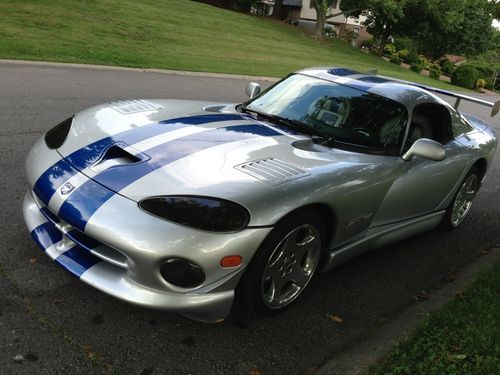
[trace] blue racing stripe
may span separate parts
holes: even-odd
[[[31,231],[31,235],[40,248],[44,251],[56,243],[62,240],[62,233],[56,228],[52,222],[47,222],[35,228]]]
[[[55,164],[44,172],[38,179],[34,185],[33,190],[37,197],[46,205],[47,205],[55,191],[61,186],[70,178],[79,172],[73,168],[64,160],[60,160]]]
[[[65,160],[61,160],[46,170],[37,180],[34,187],[34,192],[45,205],[47,205],[54,193],[70,178],[77,174],[79,170],[85,169],[95,163],[101,157],[103,152],[111,145],[117,142],[122,142],[128,144],[133,144],[154,136],[178,129],[190,125],[199,125],[217,121],[226,121],[247,119],[246,116],[238,114],[210,114],[188,117],[178,118],[127,130],[123,132],[101,139],[86,146],[68,155]]]
[[[41,213],[50,221],[55,224],[60,222],[60,219],[55,215],[48,209],[45,207],[41,207],[43,208],[40,208]]]
[[[59,217],[66,222],[84,232],[85,225],[93,214],[108,200],[116,193],[142,177],[177,160],[208,148],[227,143],[259,136],[273,136],[282,134],[269,127],[258,124],[251,125],[234,126],[223,128],[219,128],[201,133],[189,135],[157,146],[147,151],[150,158],[147,162],[138,164],[131,164],[123,166],[117,166],[103,171],[93,178],[95,180],[89,180],[72,193],[59,209]]]
[[[96,182],[92,180],[88,180],[71,194],[63,204],[60,209],[58,215],[64,221],[77,229],[83,231],[88,220],[97,209],[115,194],[115,193]]]
[[[232,114],[216,113],[218,114],[198,115],[200,116],[184,117],[164,120],[159,123],[164,124],[174,124],[179,123],[193,125],[198,125],[212,122],[216,122],[236,120],[253,120],[252,118],[246,115],[240,114]]]
[[[64,235],[81,247],[90,252],[91,251],[96,248],[102,245],[102,243],[94,239],[87,236],[83,233],[77,230],[71,230]]]
[[[60,266],[79,278],[87,270],[93,266],[101,261],[101,259],[83,249],[78,246],[74,246],[57,257],[54,261],[60,265]]]

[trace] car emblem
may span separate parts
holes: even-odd
[[[67,182],[61,187],[60,192],[62,195],[66,195],[72,192],[75,188],[76,187],[69,182]]]

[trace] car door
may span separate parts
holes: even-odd
[[[443,208],[443,204],[450,196],[465,171],[467,165],[466,154],[462,151],[463,145],[454,138],[443,144],[446,152],[445,160],[435,161],[418,156],[409,161],[405,161],[401,158],[398,177],[388,191],[375,215],[372,226],[377,226],[405,220],[429,213]],[[449,125],[451,130],[451,116]],[[449,110],[443,106],[447,112]]]

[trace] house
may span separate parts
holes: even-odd
[[[356,35],[353,41],[353,46],[361,46],[362,42],[373,37],[366,31],[366,27],[362,24],[367,18],[361,14],[359,17],[351,16],[345,16],[343,13],[327,20],[327,23],[334,25],[338,35],[345,32],[352,32]],[[309,20],[316,20],[316,12],[314,8],[311,4],[311,0],[302,0],[302,5],[300,13],[300,19]],[[340,5],[340,1],[334,1],[329,13],[334,14],[341,13]]]
[[[345,16],[341,14],[327,20],[327,23],[333,25],[338,35],[347,32],[352,32],[356,35],[353,40],[353,46],[357,46],[360,47],[363,41],[371,38],[371,34],[367,33],[366,28],[362,23],[366,20],[365,16],[361,15],[358,17]],[[282,17],[290,21],[294,21],[301,20],[315,22],[316,18],[316,12],[314,8],[311,4],[311,0],[283,0]],[[266,5],[267,9],[266,13],[271,15],[275,0],[262,0],[261,2]],[[330,11],[331,14],[341,13],[340,6],[340,1],[334,1]]]

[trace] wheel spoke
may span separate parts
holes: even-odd
[[[468,213],[472,204],[474,198],[477,190],[478,180],[476,174],[471,174],[462,184],[456,196],[455,201],[452,208],[451,218],[451,222],[454,227],[458,226],[463,220]]]
[[[310,278],[310,275],[307,275],[303,270],[299,263],[296,263],[292,269],[292,271],[290,275],[290,279],[298,286],[302,288],[306,285]]]
[[[462,197],[465,201],[469,201],[469,202],[473,200],[475,196],[475,191],[473,190],[469,191],[465,191],[462,195]]]

